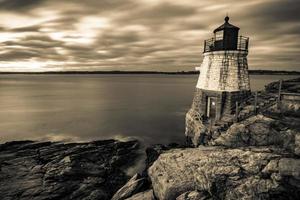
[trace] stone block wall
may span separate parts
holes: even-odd
[[[250,86],[248,70],[247,57],[247,52],[241,51],[216,51],[212,52],[204,53],[204,58],[202,64],[200,68],[200,73],[198,81],[196,87],[200,89],[218,91],[231,91],[250,90]]]
[[[192,109],[198,112],[205,120],[205,118],[207,111],[207,101],[208,97],[216,97],[216,119],[220,119],[222,115],[227,114],[233,114],[235,111],[236,102],[242,103],[241,102],[248,97],[251,92],[249,91],[232,91],[234,92],[218,91],[205,90],[197,88],[196,88],[192,105]]]
[[[224,92],[223,105],[223,114],[233,114],[235,112],[236,102],[238,102],[240,104],[244,100],[248,98],[251,93],[250,89],[249,91],[240,91],[228,92]]]

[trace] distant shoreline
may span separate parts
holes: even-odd
[[[125,75],[132,74],[154,74],[175,75],[192,75],[199,74],[199,71],[181,71],[175,72],[155,71],[48,71],[46,72],[0,72],[0,75],[19,74],[38,75],[51,74],[58,75],[62,74],[63,75],[67,74],[65,75],[71,74],[69,75],[86,74],[127,74]],[[300,75],[300,71],[282,71],[262,70],[249,70],[249,74],[252,75]]]

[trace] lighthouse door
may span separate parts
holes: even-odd
[[[208,97],[207,106],[207,117],[212,118],[214,119],[216,116],[216,98],[214,97]]]

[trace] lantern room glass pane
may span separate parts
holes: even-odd
[[[215,33],[215,40],[223,40],[223,37],[224,31],[222,30]]]

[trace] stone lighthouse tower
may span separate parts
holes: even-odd
[[[200,67],[195,68],[201,72],[196,86],[196,89],[192,106],[186,116],[186,136],[192,138],[196,135],[200,135],[208,125],[210,123],[214,123],[222,119],[223,117],[234,114],[236,105],[242,102],[250,93],[250,85],[249,80],[247,59],[249,38],[241,36],[239,36],[239,28],[229,23],[229,17],[226,15],[224,23],[213,31],[214,34],[212,38],[204,41],[203,61]]]

